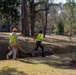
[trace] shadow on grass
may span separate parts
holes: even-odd
[[[68,41],[66,40],[61,39],[63,40],[59,39],[53,38],[46,38],[46,40],[44,40],[45,42],[54,43],[62,43],[60,44],[64,43],[68,43]],[[50,40],[50,41],[49,42],[49,40]]]
[[[26,58],[26,59],[22,59],[18,61],[23,62],[23,63],[34,64],[37,65],[37,64],[45,64],[45,65],[48,65],[49,67],[53,67],[58,69],[68,69],[68,70],[72,69],[72,70],[75,70],[76,69],[76,67],[74,67],[73,65],[69,65],[69,64],[60,64],[60,63],[64,63],[64,61],[62,61],[62,56],[60,56],[59,58],[56,57],[57,58],[49,56],[49,57],[44,57],[44,58],[43,57],[38,57],[36,58],[35,57],[31,59],[29,58],[28,59]],[[51,57],[51,58],[50,57]]]
[[[32,61],[26,60],[21,59],[23,60],[18,60],[21,62],[31,64],[38,64],[33,62]]]
[[[2,70],[0,70],[0,75],[29,75],[23,72],[24,71],[19,71],[14,68],[10,68],[6,66],[5,68],[4,66]]]
[[[41,64],[45,64],[52,67],[62,69],[70,69],[68,70],[73,69],[75,70],[76,68],[76,66],[74,66],[68,63],[69,61],[71,60],[66,59],[68,60],[63,61],[62,56],[58,57],[60,58],[48,58],[46,59],[50,59],[46,61],[45,59],[42,63],[41,61]],[[67,57],[68,59],[68,56],[67,56],[63,58],[67,59],[65,58]],[[67,63],[65,63],[66,61]]]
[[[52,67],[62,69],[66,69],[71,70],[69,69],[76,70],[76,65],[75,67],[71,65],[67,64],[60,64],[60,63],[65,63],[63,62],[57,63],[59,62],[42,62],[42,64],[45,64]]]

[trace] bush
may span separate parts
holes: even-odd
[[[54,34],[58,35],[59,33],[58,29],[54,29],[53,32]]]
[[[60,35],[64,34],[64,25],[62,21],[59,21],[57,25],[54,25],[54,28],[53,33],[55,34],[59,34]]]

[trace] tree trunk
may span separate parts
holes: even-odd
[[[34,1],[33,1],[31,2],[30,3],[30,12],[31,16],[30,14],[31,22],[31,35],[34,35],[34,31],[35,21],[36,15],[35,10]]]
[[[46,19],[44,29],[44,33],[43,31],[44,34],[44,38],[46,34],[47,24],[47,4],[45,4],[46,14],[45,13]]]
[[[22,33],[21,31],[22,35],[27,36],[29,36],[29,31],[28,18],[28,9],[27,4],[27,0],[22,0]]]
[[[31,16],[31,34],[33,37],[34,33],[34,27],[35,25],[34,20]]]
[[[42,22],[42,28],[44,34],[44,23],[45,25],[44,21],[44,17],[43,13],[44,15],[43,10],[41,13],[42,17],[41,15],[42,19],[41,18]]]

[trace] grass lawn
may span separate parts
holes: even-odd
[[[0,60],[0,75],[76,75],[76,66],[60,65],[60,63],[67,61],[73,58],[73,54],[71,53],[68,53],[64,54],[55,54],[50,56],[46,56],[45,58],[38,56],[40,57],[31,57],[27,58],[29,57],[23,59],[13,60]],[[66,36],[61,36],[53,35],[49,35],[51,36],[46,36],[46,38],[44,38],[43,43],[45,47],[46,50],[50,50],[52,47],[52,46],[56,47],[54,46],[63,46],[68,45],[69,41],[68,37]],[[20,34],[17,35],[19,35],[20,45],[23,49],[27,49],[30,44],[32,44],[33,41],[32,38],[24,37],[20,36]],[[9,33],[0,33],[0,43],[1,41],[0,46],[0,50],[2,50],[2,53],[4,49],[6,49],[8,48],[3,46],[6,46],[5,43],[6,42],[7,45],[8,37]],[[70,40],[71,44],[72,44],[76,45],[76,43],[73,42],[76,42],[76,37],[74,37],[73,37],[71,42]],[[61,48],[58,49],[60,50],[63,48],[59,49]]]
[[[66,66],[60,66],[59,63],[65,60],[71,59],[70,54],[63,54],[61,55],[55,55],[44,57],[46,58],[40,57],[32,57],[23,59],[13,60],[6,60],[0,61],[0,75],[76,75],[76,67]]]

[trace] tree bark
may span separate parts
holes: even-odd
[[[29,31],[28,18],[28,12],[27,1],[29,0],[22,0],[22,33],[21,31],[22,35],[27,36],[29,36]]]
[[[46,34],[47,24],[47,4],[45,4],[46,15],[45,13],[46,19],[44,29],[44,33],[43,31],[44,34],[44,38]]]
[[[34,1],[31,1],[30,4],[30,12],[31,16],[30,14],[31,24],[31,35],[34,35],[34,31],[35,21],[36,16],[35,9]]]

